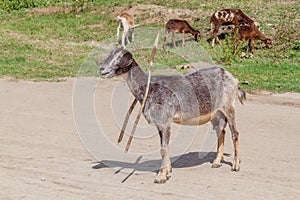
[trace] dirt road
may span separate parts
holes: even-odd
[[[22,81],[14,82],[1,79],[0,85],[0,199],[133,199],[300,199],[300,150],[299,145],[300,133],[299,129],[300,119],[300,95],[249,95],[249,99],[244,106],[237,105],[237,123],[240,133],[241,172],[235,173],[230,171],[233,149],[229,133],[226,135],[225,148],[226,154],[222,168],[212,169],[210,163],[215,155],[215,149],[201,157],[203,140],[205,136],[200,129],[184,152],[177,152],[175,146],[171,147],[171,157],[177,159],[173,165],[173,171],[172,176],[166,184],[160,185],[153,183],[155,172],[146,170],[139,171],[139,163],[121,158],[104,158],[110,167],[88,153],[81,141],[74,122],[72,103],[72,97],[73,87],[76,79],[70,79],[65,82],[36,82]],[[104,81],[97,84],[95,99],[97,103],[95,108],[98,119],[103,125],[103,130],[111,130],[106,133],[112,137],[112,141],[100,141],[104,143],[109,143],[113,148],[119,128],[114,125],[110,115],[100,110],[103,106],[110,110],[110,105],[115,103],[110,99],[109,92],[114,86],[112,82]],[[158,138],[154,136],[145,142],[134,140],[131,146],[132,150],[140,153],[148,148],[155,151],[158,146]],[[158,150],[139,162],[153,166],[158,165],[160,156]],[[103,147],[98,147],[107,153],[111,151]],[[182,131],[175,135],[180,140]],[[122,83],[119,87],[127,88]],[[127,102],[121,106],[127,106]]]

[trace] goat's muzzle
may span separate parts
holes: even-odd
[[[195,35],[195,41],[198,42],[201,36],[200,37],[200,32],[197,32]]]
[[[265,41],[265,43],[266,47],[270,49],[271,47],[272,49],[272,40],[269,38],[268,37]]]
[[[100,67],[99,71],[100,77],[105,78],[109,78],[111,73],[111,70],[107,69],[106,70],[103,63]]]

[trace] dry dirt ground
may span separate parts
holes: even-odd
[[[107,163],[112,167],[107,167],[101,160],[93,157],[84,147],[78,134],[74,121],[72,102],[72,97],[75,79],[69,79],[64,82],[48,82],[10,81],[6,79],[0,79],[0,199],[130,199],[300,199],[300,193],[300,152],[299,145],[300,133],[299,129],[300,119],[300,94],[276,95],[250,95],[244,106],[237,105],[237,123],[240,133],[241,172],[236,173],[230,171],[233,150],[230,135],[226,134],[224,162],[222,168],[212,169],[210,163],[215,155],[215,148],[203,157],[200,156],[202,152],[201,147],[206,132],[197,131],[197,135],[187,149],[183,152],[176,152],[181,143],[171,146],[171,156],[178,159],[173,164],[173,171],[172,176],[168,182],[162,185],[154,184],[155,170],[139,170],[139,161],[134,164],[126,163],[126,159],[111,157]],[[122,82],[116,89],[115,81],[107,81],[99,80],[95,89],[95,113],[109,136],[113,135],[112,142],[100,141],[104,144],[109,142],[113,148],[119,131],[109,113],[110,105],[114,104],[109,94],[112,90],[116,91],[123,88],[126,92],[126,87]],[[154,140],[150,139],[142,146],[143,141],[133,140],[131,147],[132,151],[140,152],[158,148],[158,139],[155,135]],[[141,162],[150,166],[157,166],[160,156],[158,150],[151,157]],[[128,99],[127,95],[121,105],[126,110]],[[184,138],[183,130],[178,132],[175,138]],[[102,149],[105,153],[109,153],[111,149]],[[181,145],[188,144],[183,139]],[[105,146],[98,146],[100,150]],[[125,112],[120,118],[123,119]]]

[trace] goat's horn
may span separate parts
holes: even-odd
[[[144,108],[145,104],[148,94],[150,85],[151,75],[152,68],[154,60],[154,56],[155,56],[158,44],[159,35],[159,31],[156,38],[156,39],[153,46],[152,51],[150,58],[150,63],[148,69],[148,80],[144,96],[141,107],[136,118],[132,131],[126,146],[125,151],[126,152],[128,152],[129,148],[130,145],[133,138],[134,133],[137,125],[139,121],[141,115]]]

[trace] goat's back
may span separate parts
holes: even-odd
[[[229,94],[231,95],[236,93],[232,90],[237,89],[237,80],[228,72],[222,68],[216,67],[202,69],[196,70],[186,75],[166,76],[154,76],[151,80],[151,88],[148,97],[151,103],[164,105],[165,110],[169,106],[178,111],[179,109],[185,119],[194,116],[199,116],[199,114],[207,114],[215,110],[216,110],[224,104],[226,100],[225,96]]]
[[[166,24],[166,29],[171,29],[176,31],[177,32],[182,32],[184,30],[186,32],[188,32],[190,30],[194,30],[186,20],[176,19],[170,19]]]
[[[245,39],[257,38],[259,36],[264,36],[264,35],[255,24],[250,24],[252,25],[244,25],[239,27],[238,30],[239,37]]]
[[[134,26],[135,22],[134,24],[134,20],[133,16],[132,16],[129,14],[125,12],[118,16],[119,19],[122,18],[126,19],[127,24],[130,26]]]
[[[215,25],[219,23],[220,24],[233,24],[237,25],[240,23],[245,22],[249,24],[252,24],[254,21],[239,9],[223,9],[213,13],[213,14],[210,19],[210,23],[214,23]]]

